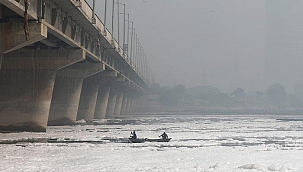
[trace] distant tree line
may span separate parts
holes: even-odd
[[[186,87],[183,85],[178,85],[171,88],[171,87],[164,86],[166,87],[161,87],[160,84],[154,83],[153,83],[151,88],[151,92],[154,94],[155,94],[159,95],[159,101],[164,105],[177,105],[181,103],[182,101],[186,100]]]
[[[176,106],[182,104],[195,104],[199,106],[226,107],[241,107],[245,106],[256,107],[267,107],[274,106],[279,107],[283,106],[294,107],[303,107],[303,84],[300,84],[296,87],[295,94],[287,95],[286,90],[284,86],[278,83],[269,86],[269,88],[265,91],[245,92],[245,90],[241,88],[237,88],[231,93],[223,93],[217,88],[213,86],[199,86],[192,88],[187,88],[183,85],[177,85],[173,87],[163,86],[157,83],[153,83],[151,87],[151,94],[158,95],[157,101],[161,104],[165,106]]]

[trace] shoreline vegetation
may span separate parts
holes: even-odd
[[[242,114],[260,115],[302,115],[303,117],[303,108],[241,108],[243,107],[235,108],[226,108],[222,107],[214,108],[210,108],[196,109],[177,107],[142,107],[135,113],[138,114],[144,114],[165,115],[176,115],[180,114],[181,115],[244,115]]]
[[[136,113],[138,114],[153,113],[177,113],[202,115],[221,114],[229,115],[244,114],[283,114],[298,115],[303,114],[303,85],[301,90],[298,89],[296,94],[287,94],[284,87],[279,84],[274,84],[264,91],[246,92],[241,88],[237,88],[231,93],[222,93],[218,88],[211,86],[200,86],[192,88],[187,88],[183,85],[179,85],[172,87],[161,86],[157,83],[153,83],[149,95],[143,95],[139,100],[139,108]]]

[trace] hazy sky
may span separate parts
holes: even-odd
[[[150,62],[156,81],[162,85],[170,85],[183,84],[190,88],[199,85],[210,85],[218,87],[221,91],[230,92],[239,87],[249,91],[259,90],[263,91],[276,82],[286,86],[289,92],[293,92],[296,84],[303,82],[303,26],[302,0],[123,0],[119,1],[126,4],[126,12],[130,14],[130,20],[134,22],[134,26]],[[98,14],[103,20],[104,8],[104,0],[97,0]],[[123,12],[122,5],[119,12]],[[123,14],[119,19],[123,21]],[[109,17],[106,22],[111,22]],[[110,16],[110,8],[107,15]],[[109,4],[113,2],[108,0]]]

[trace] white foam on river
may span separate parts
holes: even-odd
[[[0,133],[0,141],[34,138],[51,138],[60,140],[97,141],[93,143],[32,143],[22,142],[14,144],[0,144],[0,171],[8,172],[23,171],[106,171],[114,172],[119,171],[172,171],[189,172],[193,171],[206,172],[303,172],[303,116],[245,115],[234,115],[230,116],[216,115],[202,116],[168,115],[166,116],[133,116],[118,120],[114,120],[106,125],[49,127],[46,133]],[[164,130],[172,139],[169,143],[163,143],[148,142],[142,143],[126,143],[131,130],[135,130],[139,138],[157,138]]]

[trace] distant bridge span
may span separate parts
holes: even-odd
[[[104,25],[86,1],[81,0],[0,0],[0,106],[0,131],[45,131],[48,125],[65,125],[74,124],[77,119],[84,119],[88,122],[98,119],[103,119],[107,117],[131,114],[138,108],[138,97],[148,91],[150,83],[150,68],[144,55],[136,50],[135,44],[129,48],[134,52],[132,57],[128,57],[127,51],[123,49]],[[28,7],[27,1],[31,3]]]

